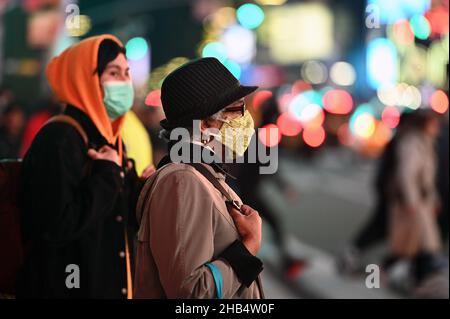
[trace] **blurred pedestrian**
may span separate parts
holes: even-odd
[[[389,196],[388,189],[397,166],[397,158],[395,154],[400,137],[409,129],[414,127],[413,120],[415,116],[409,112],[402,113],[394,136],[385,147],[383,152],[378,161],[374,182],[375,206],[372,215],[364,226],[357,234],[354,239],[350,244],[337,259],[337,266],[340,272],[344,274],[352,274],[360,271],[364,271],[361,259],[365,252],[366,252],[375,245],[387,240],[388,228],[388,216]]]
[[[264,297],[259,275],[262,270],[262,263],[256,256],[261,244],[261,220],[257,211],[244,204],[225,182],[226,168],[223,164],[224,159],[221,155],[229,153],[242,155],[249,143],[253,129],[253,119],[245,107],[244,97],[257,88],[241,86],[236,78],[215,58],[204,58],[187,63],[167,76],[162,85],[162,101],[166,118],[160,122],[167,138],[182,131],[189,134],[176,140],[169,140],[169,154],[160,161],[157,172],[146,183],[139,199],[137,211],[141,223],[138,235],[135,286],[135,297],[140,298],[260,298]],[[234,146],[226,134],[245,141],[240,147]],[[174,160],[174,154],[180,155],[183,160]],[[196,129],[201,132],[200,136],[192,136]],[[194,162],[197,154],[200,161]]]
[[[23,128],[25,124],[25,116],[22,108],[20,104],[16,102],[12,102],[6,106],[4,110],[0,114],[1,114],[0,121],[0,159],[8,158],[13,159],[18,158],[21,145],[21,141],[23,132]]]
[[[24,236],[31,244],[18,284],[18,297],[35,298],[132,298],[133,240],[137,228],[134,212],[140,182],[134,169],[130,167],[122,142],[123,115],[131,108],[134,94],[124,48],[119,40],[110,34],[85,39],[52,59],[47,68],[47,77],[51,88],[58,99],[67,105],[64,114],[70,118],[70,122],[53,122],[44,126],[33,141],[23,161],[22,172],[23,228]]]
[[[385,268],[400,258],[407,258],[413,260],[413,275],[415,284],[419,284],[429,275],[435,271],[441,249],[441,241],[437,221],[437,215],[440,205],[435,183],[436,163],[435,141],[439,133],[439,120],[432,111],[417,111],[414,117],[413,126],[401,134],[396,145],[395,154],[397,161],[396,168],[393,173],[391,182],[388,186],[389,238],[390,257],[385,261]]]

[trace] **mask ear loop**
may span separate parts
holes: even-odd
[[[218,136],[218,134],[216,134],[212,133],[210,128],[206,128],[206,129],[202,131],[201,122],[200,120],[199,124],[200,140],[200,142],[205,146],[210,143],[213,139],[214,138]],[[207,138],[204,138],[205,137]]]

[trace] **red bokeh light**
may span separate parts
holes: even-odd
[[[351,94],[344,90],[335,90],[331,90],[324,94],[323,100],[324,108],[329,112],[333,114],[344,115],[350,113],[353,107],[353,100]]]
[[[449,18],[448,7],[447,10],[444,6],[440,6],[431,10],[425,14],[425,16],[430,23],[431,29],[431,35],[434,36],[441,36],[449,33]]]
[[[150,106],[156,107],[160,107],[162,106],[161,97],[161,90],[153,90],[146,96],[145,101],[145,105]]]
[[[312,90],[312,88],[311,84],[306,82],[302,80],[296,80],[292,86],[291,93],[294,96],[300,93],[305,91]]]
[[[262,104],[272,97],[273,93],[270,91],[266,90],[262,90],[257,92],[253,95],[253,108],[256,110],[261,107]]]
[[[282,135],[289,136],[294,136],[298,135],[301,131],[302,127],[301,123],[287,112],[285,112],[280,115],[277,120],[277,126],[278,126],[280,130]]]
[[[395,128],[399,124],[400,118],[400,113],[396,107],[391,106],[387,106],[383,111],[381,117],[384,124],[390,128]]]

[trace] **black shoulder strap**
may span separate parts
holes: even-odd
[[[199,163],[186,163],[189,165],[193,167],[207,179],[215,188],[219,190],[222,195],[227,199],[226,204],[229,205],[229,204],[234,205],[235,208],[240,209],[238,202],[234,200],[231,196],[217,179],[203,164]]]

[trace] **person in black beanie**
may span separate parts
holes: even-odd
[[[188,136],[169,140],[169,154],[161,160],[156,173],[148,179],[138,200],[137,217],[140,222],[136,255],[134,290],[135,298],[264,298],[260,275],[263,268],[262,262],[256,257],[261,245],[261,219],[257,211],[246,205],[226,183],[227,169],[223,162],[225,156],[235,157],[244,154],[254,130],[252,117],[245,108],[244,97],[258,88],[243,86],[216,58],[204,58],[189,62],[168,75],[162,84],[161,97],[166,118],[160,123],[168,140],[179,132],[188,132]],[[208,155],[200,157],[200,161],[195,164],[195,155]],[[244,143],[233,143],[237,139],[241,139]],[[204,158],[213,158],[209,162]]]

